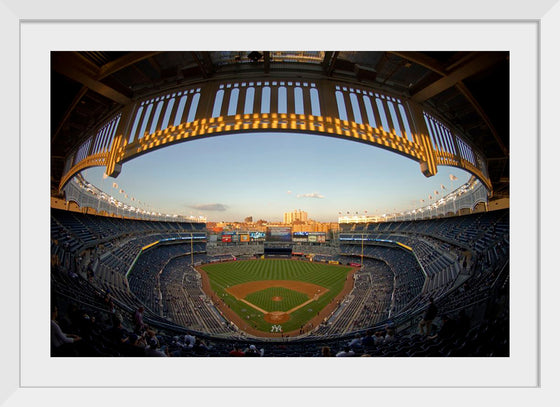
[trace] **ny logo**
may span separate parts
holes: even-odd
[[[272,325],[271,327],[271,331],[269,332],[276,333],[282,332],[282,326],[280,325]]]

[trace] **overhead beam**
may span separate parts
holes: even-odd
[[[161,69],[160,67],[155,60],[151,57],[147,58],[147,60],[152,67],[157,73],[159,78],[160,76],[161,78]]]
[[[469,53],[454,63],[446,67],[441,64],[436,60],[420,52],[392,52],[392,53],[424,67],[444,77],[450,72],[455,72],[460,69],[461,63],[465,63],[468,59],[471,59],[470,64],[477,64],[480,60],[473,53]],[[489,129],[504,155],[506,158],[509,154],[508,150],[499,136],[497,131],[490,120],[490,119],[476,99],[460,79],[454,85],[463,95],[473,107]],[[503,59],[503,55],[495,55],[496,59],[492,58],[481,65],[485,69],[491,64],[497,62]],[[418,96],[423,91],[419,91],[414,95]],[[468,72],[462,71],[463,76]],[[479,66],[479,71],[483,69]]]
[[[132,99],[111,87],[106,85],[98,80],[99,68],[92,64],[87,63],[74,52],[64,52],[62,53],[53,53],[52,64],[55,71],[79,83],[109,99],[123,105],[130,103]]]
[[[413,100],[419,103],[421,103],[437,95],[454,86],[461,81],[476,74],[485,70],[504,59],[504,54],[496,52],[480,53],[464,65],[453,70],[438,80],[422,89],[412,96]]]
[[[403,52],[391,51],[390,53],[398,56],[409,61],[422,66],[427,69],[439,74],[439,75],[444,76],[447,74],[445,67],[436,60],[420,52]]]
[[[98,81],[136,63],[148,58],[150,58],[162,52],[160,50],[155,52],[130,52],[119,58],[104,65],[99,68],[94,78]],[[56,138],[74,110],[80,101],[87,92],[88,88],[87,86],[83,86],[75,97],[73,101],[65,113],[56,130],[52,137],[52,141]],[[94,67],[88,68],[93,72],[95,72]]]
[[[145,59],[150,58],[162,52],[160,51],[155,51],[153,52],[132,52],[128,53],[121,57],[104,65],[100,67],[96,79],[100,80],[117,72],[127,67],[135,64]]]
[[[69,118],[71,114],[84,96],[87,93],[88,89],[86,86],[82,86],[79,92],[74,98],[72,102],[66,111],[62,119],[59,123],[54,133],[51,138],[51,142],[55,140],[58,135],[66,122]]]
[[[501,150],[505,157],[509,156],[508,150],[499,136],[497,131],[491,122],[484,110],[475,98],[464,84],[462,81],[456,84],[457,89],[462,93],[483,120],[488,127],[494,138]]]
[[[202,51],[201,53],[203,58],[204,63],[207,69],[207,71],[211,76],[215,71],[215,69],[214,64],[211,58],[210,52],[206,51]]]
[[[332,74],[334,70],[337,58],[339,54],[339,51],[334,51],[331,56],[326,68],[326,72],[327,76],[332,76]]]
[[[407,62],[404,60],[403,60],[396,64],[396,65],[392,70],[384,79],[382,82],[382,84],[384,84],[400,69],[405,66]]]
[[[264,60],[264,72],[268,74],[270,71],[270,51],[265,51],[263,52]]]
[[[330,59],[331,59],[333,52],[331,51],[325,51],[324,57],[322,62],[321,64],[323,68],[324,71],[326,71],[328,67]]]
[[[195,51],[194,53],[194,51],[190,53],[198,66],[202,74],[203,78],[207,79],[209,76],[209,75],[202,61]]]

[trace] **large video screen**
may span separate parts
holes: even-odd
[[[250,238],[254,240],[266,238],[264,237],[266,236],[264,232],[262,232],[256,231],[258,232],[250,232]]]
[[[266,233],[266,242],[292,242],[292,232],[290,227],[268,227]]]

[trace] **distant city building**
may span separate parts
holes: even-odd
[[[308,218],[308,216],[307,212],[300,210],[295,210],[291,212],[284,213],[283,222],[285,224],[291,224],[297,222],[307,222]]]
[[[253,217],[251,216],[249,216],[245,218],[244,221],[246,223],[253,223]]]

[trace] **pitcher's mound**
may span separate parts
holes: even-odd
[[[290,318],[289,314],[285,312],[277,311],[273,311],[275,312],[271,312],[264,315],[264,320],[267,322],[274,324],[278,324],[287,322]]]
[[[271,301],[275,301],[277,302],[282,301],[282,297],[278,296],[275,296],[271,298],[273,300]]]

